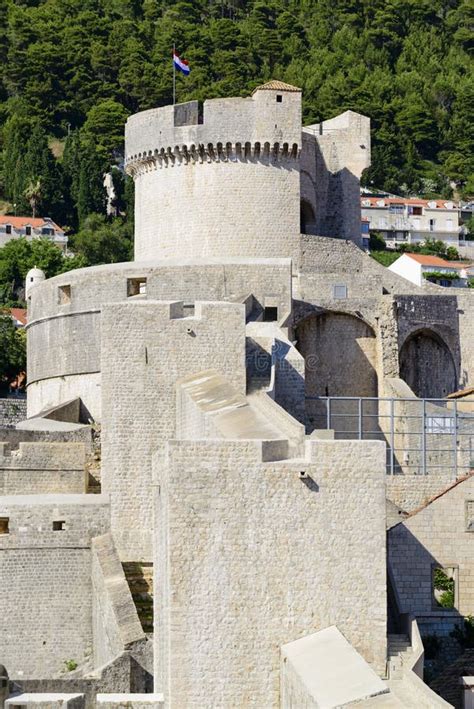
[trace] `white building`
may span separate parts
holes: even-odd
[[[388,269],[421,287],[426,280],[433,282],[446,287],[454,286],[459,287],[466,287],[468,283],[468,279],[474,276],[474,268],[473,264],[462,262],[454,262],[448,261],[436,256],[429,255],[405,253],[398,258]],[[457,278],[452,278],[453,274],[457,274]],[[428,279],[428,274],[434,275]],[[445,278],[440,274],[447,274]]]
[[[25,237],[28,241],[38,238],[48,238],[60,248],[65,251],[67,247],[68,238],[62,228],[59,226],[48,217],[40,217],[34,218],[26,216],[17,216],[5,215],[0,217],[0,247],[4,246],[10,239]]]
[[[447,200],[426,200],[414,198],[388,197],[374,197],[363,195],[361,199],[361,216],[368,219],[370,223],[370,232],[379,232],[391,247],[406,243],[420,243],[430,239],[443,241],[447,245],[457,248],[464,244],[464,228],[459,224],[460,210],[459,206],[456,202]]]

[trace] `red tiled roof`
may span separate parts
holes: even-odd
[[[16,228],[22,228],[26,226],[31,226],[35,228],[47,227],[51,227],[59,231],[63,231],[62,228],[51,220],[46,220],[43,218],[36,218],[19,216],[1,215],[0,218],[0,225],[4,225],[9,224]]]
[[[447,209],[446,204],[451,202],[454,206],[453,209],[460,206],[453,200],[437,200],[435,199],[431,200],[415,198],[404,198],[372,197],[365,195],[361,195],[361,202],[366,201],[370,202],[370,207],[377,207],[379,202],[384,202],[383,206],[397,205],[404,205],[423,206],[427,207],[429,203],[435,203],[437,209]]]
[[[473,264],[465,262],[456,262],[448,261],[436,256],[413,253],[407,253],[407,252],[403,255],[410,257],[410,258],[424,266],[435,266],[454,269],[460,270],[468,268]]]
[[[434,495],[427,500],[420,506],[408,514],[406,520],[416,515],[437,500],[442,497],[460,484],[473,477],[474,475],[474,470],[471,470],[470,472],[463,476],[457,479],[451,483],[444,489],[440,492]]]
[[[23,325],[26,325],[27,321],[27,311],[26,309],[18,308],[10,308],[9,311],[12,317]]]

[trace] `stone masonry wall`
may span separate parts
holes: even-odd
[[[454,612],[435,607],[432,592],[432,576],[433,566],[456,566],[458,570],[457,574],[458,598],[455,605],[458,613],[463,615],[474,614],[474,577],[472,572],[474,563],[474,549],[470,524],[474,519],[474,480],[472,476],[466,480],[457,484],[430,504],[390,530],[388,536],[389,560],[401,605],[401,612],[410,612],[416,615],[430,614],[436,611],[448,616]]]
[[[155,455],[157,519],[155,568],[162,570],[158,578],[155,624],[156,681],[171,706],[228,707],[244,706],[279,707],[279,646],[334,623],[359,652],[380,672],[385,665],[386,599],[385,562],[385,449],[381,442],[311,442],[307,459],[263,463],[257,442],[172,441]],[[309,477],[302,480],[299,473],[304,470]]]
[[[93,649],[94,667],[100,667],[112,661],[132,644],[138,641],[146,641],[137,613],[123,570],[110,534],[106,534],[92,539],[92,595],[93,633]]]
[[[135,223],[135,259],[141,259],[216,256],[275,257],[296,257],[298,250],[300,207],[299,149],[301,142],[301,92],[257,91],[249,99],[221,99],[205,102],[203,122],[180,126],[174,124],[175,108],[171,106],[142,112],[130,117],[126,127],[126,167],[136,180]],[[176,194],[186,206],[185,210],[176,208]]]
[[[237,301],[252,293],[262,307],[270,305],[278,306],[278,317],[282,318],[291,311],[291,259],[233,259],[227,258],[192,261],[173,263],[154,262],[114,264],[73,271],[45,281],[32,289],[28,313],[28,415],[33,416],[45,409],[79,396],[92,417],[101,420],[100,331],[100,312],[103,304],[127,300],[129,283],[135,279],[146,280],[146,294],[140,297],[152,299],[182,300],[191,305],[197,300],[214,300]],[[70,302],[61,302],[61,291],[69,287]]]
[[[2,649],[2,659],[12,679],[57,677],[65,672],[65,662],[70,659],[80,664],[90,659],[92,648],[91,538],[108,530],[108,500],[102,495],[67,495],[25,496],[0,497],[0,518],[8,520],[8,533],[0,534],[0,568],[3,572],[0,587],[0,645]],[[64,522],[64,529],[54,531],[53,522]]]
[[[85,462],[86,452],[84,443],[36,443],[20,442],[18,450],[9,450],[7,443],[0,443],[0,495],[20,495],[54,493],[63,493],[78,494],[86,492],[86,475]]]
[[[170,169],[159,167],[139,174],[135,179],[135,256],[136,260],[215,257],[286,257],[297,258],[299,247],[300,215],[299,194],[299,166],[296,159],[277,159],[250,156],[223,161],[207,161],[177,165]],[[176,194],[186,209],[176,208]]]
[[[178,378],[211,367],[226,377],[239,393],[245,394],[245,321],[243,305],[220,303],[197,303],[194,317],[183,317],[182,304],[153,301],[137,301],[104,306],[102,317],[102,489],[111,494],[111,519],[115,542],[122,560],[152,560],[151,456],[159,441],[172,438],[175,432],[176,402],[175,383]]]
[[[5,399],[0,399],[0,426],[13,426],[17,423],[25,419],[27,415],[26,408],[27,410],[27,404],[26,399],[14,398],[9,398]]]

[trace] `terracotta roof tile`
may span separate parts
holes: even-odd
[[[286,92],[301,92],[302,89],[278,80],[272,80],[260,86],[256,87],[252,93],[252,96],[256,91],[263,90],[272,90]]]
[[[413,260],[419,263],[424,266],[435,266],[460,270],[471,267],[471,263],[463,262],[456,262],[448,261],[439,257],[431,255],[417,254],[405,252],[404,255],[409,257]]]
[[[60,231],[63,229],[51,220],[46,220],[43,218],[34,218],[26,216],[22,216],[0,215],[0,225],[10,224],[16,228],[22,228],[26,226],[31,226],[35,228],[39,228],[44,226],[48,226]]]
[[[404,205],[423,206],[428,207],[428,203],[435,203],[437,209],[447,209],[446,204],[453,204],[453,210],[459,208],[459,204],[453,200],[440,200],[432,199],[434,200],[416,198],[388,197],[373,197],[366,195],[361,195],[361,202],[370,202],[370,207],[377,207],[379,202],[383,202],[384,206],[397,205]]]

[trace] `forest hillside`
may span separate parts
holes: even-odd
[[[349,108],[371,117],[373,133],[372,166],[364,177],[364,184],[395,193],[468,197],[474,194],[474,135],[472,117],[474,102],[474,73],[472,69],[474,6],[471,0],[197,0],[191,1],[137,0],[0,0],[0,131],[3,154],[0,189],[3,211],[51,216],[58,223],[76,232],[92,214],[105,213],[102,173],[121,160],[124,120],[133,112],[172,102],[172,46],[190,62],[191,75],[177,77],[177,101],[248,94],[257,85],[273,77],[303,87],[304,122],[323,121]],[[117,170],[117,210],[123,215],[131,207],[130,188]]]

